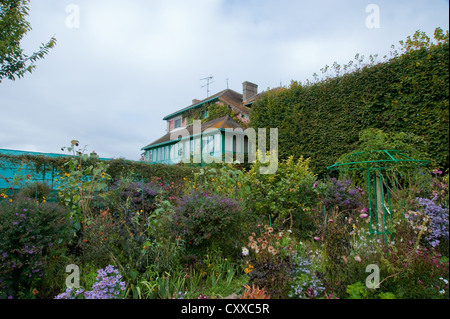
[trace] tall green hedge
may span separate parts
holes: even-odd
[[[441,36],[437,43],[421,42],[416,33],[413,41],[408,37],[408,45],[403,44],[404,52],[384,62],[358,68],[353,72],[325,79],[315,83],[301,84],[293,81],[289,88],[268,91],[252,108],[250,116],[252,127],[257,128],[277,127],[279,134],[279,155],[283,160],[292,155],[296,158],[303,156],[311,158],[311,167],[315,173],[322,174],[326,172],[326,167],[332,165],[341,155],[358,149],[358,132],[368,128],[379,128],[386,132],[404,132],[422,136],[426,142],[426,152],[430,154],[437,165],[445,169],[449,167],[449,45],[448,30],[446,36]]]

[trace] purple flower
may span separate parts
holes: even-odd
[[[444,208],[440,205],[435,203],[436,196],[433,200],[422,198],[417,198],[418,202],[422,207],[422,211],[425,215],[429,216],[431,220],[428,226],[430,230],[430,234],[425,238],[431,246],[435,247],[439,245],[442,239],[443,240],[449,241],[449,212],[448,208]]]
[[[114,267],[112,265],[108,265],[105,269],[106,273],[108,273],[108,274],[114,271]]]

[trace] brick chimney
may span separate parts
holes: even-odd
[[[192,100],[192,105],[198,104],[200,101],[201,100],[195,99]]]
[[[246,81],[244,82],[243,83],[243,100],[244,102],[249,100],[250,98],[254,97],[257,93],[257,88],[258,86],[256,84]]]

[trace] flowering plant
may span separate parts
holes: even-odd
[[[123,200],[130,200],[130,202],[134,204],[136,211],[142,211],[149,212],[155,209],[155,199],[158,194],[158,190],[149,183],[145,183],[133,182],[128,184],[125,189],[121,192],[121,196]]]
[[[289,231],[283,231],[275,232],[272,227],[266,225],[258,238],[254,232],[248,238],[248,247],[242,247],[242,254],[251,261],[245,271],[250,277],[249,281],[249,285],[254,285],[267,288],[267,293],[274,298],[282,298],[286,297],[289,289],[288,284],[290,279],[289,274],[291,270],[291,256],[294,252],[294,242],[289,235]],[[257,225],[261,228],[263,226]]]
[[[346,211],[353,210],[361,206],[361,196],[364,195],[364,191],[360,187],[356,186],[352,186],[352,180],[339,180],[335,178],[331,178],[328,183],[327,188],[322,195],[322,203],[327,209],[331,209],[337,206],[341,211]]]
[[[188,245],[201,246],[209,246],[216,242],[220,242],[222,247],[230,246],[233,242],[233,238],[230,234],[237,236],[240,232],[239,224],[241,208],[235,200],[222,196],[195,191],[190,194],[182,197],[178,200],[171,226],[174,236],[178,239],[183,239]]]
[[[422,208],[423,214],[428,217],[430,221],[428,225],[429,231],[425,239],[433,248],[439,245],[442,240],[448,243],[449,237],[449,208],[444,208],[440,205],[435,203],[436,197],[431,200],[422,198],[416,198]]]
[[[261,261],[265,261],[277,259],[282,259],[287,256],[293,253],[294,243],[287,234],[289,233],[289,231],[283,232],[285,231],[274,232],[273,227],[268,227],[270,226],[266,225],[264,227],[265,232],[262,232],[260,237],[256,238],[256,233],[253,232],[251,236],[248,237],[248,246],[255,254],[254,256],[256,260]],[[242,251],[243,255],[248,255],[249,251],[248,251],[247,247],[242,247]],[[262,225],[257,225],[260,227]]]
[[[291,286],[291,290],[289,296],[290,298],[312,299],[320,296],[324,292],[325,288],[323,285],[321,280],[311,270],[311,263],[308,259],[301,256],[295,256],[294,261],[295,267],[291,275],[293,279]]]
[[[97,272],[96,282],[92,286],[92,291],[85,291],[81,288],[75,289],[71,287],[67,287],[66,291],[56,296],[54,299],[118,299],[123,298],[123,292],[125,289],[125,282],[119,280],[122,278],[117,269],[115,269],[111,264],[104,269],[99,269]]]
[[[443,172],[441,170],[435,169],[430,173],[434,176],[433,177],[431,185],[431,191],[433,196],[435,197],[437,202],[440,203],[446,204],[448,206],[449,189],[448,185],[449,179],[449,175],[442,176]]]
[[[63,244],[68,240],[68,233],[69,225],[65,218],[67,211],[55,203],[44,202],[38,203],[31,199],[20,198],[12,202],[6,201],[0,203],[0,297],[5,294],[14,298],[20,295],[26,298],[35,297],[28,292],[39,286],[44,277],[49,260],[46,256],[58,256],[64,248]]]
[[[86,149],[78,148],[79,144],[78,140],[71,140],[71,147],[63,147],[62,150],[66,150],[72,154],[68,161],[64,164],[66,172],[64,176],[60,176],[60,180],[56,179],[55,182],[60,182],[59,191],[61,204],[67,206],[70,210],[70,217],[73,222],[73,231],[75,235],[79,235],[79,233],[82,228],[82,223],[90,223],[91,212],[93,200],[97,196],[103,196],[107,189],[111,177],[106,172],[109,166],[105,161],[98,160],[98,156],[93,152],[89,154],[85,153]]]

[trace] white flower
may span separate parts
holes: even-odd
[[[242,251],[243,256],[247,256],[249,254],[249,250],[245,247],[244,248],[243,246]]]

